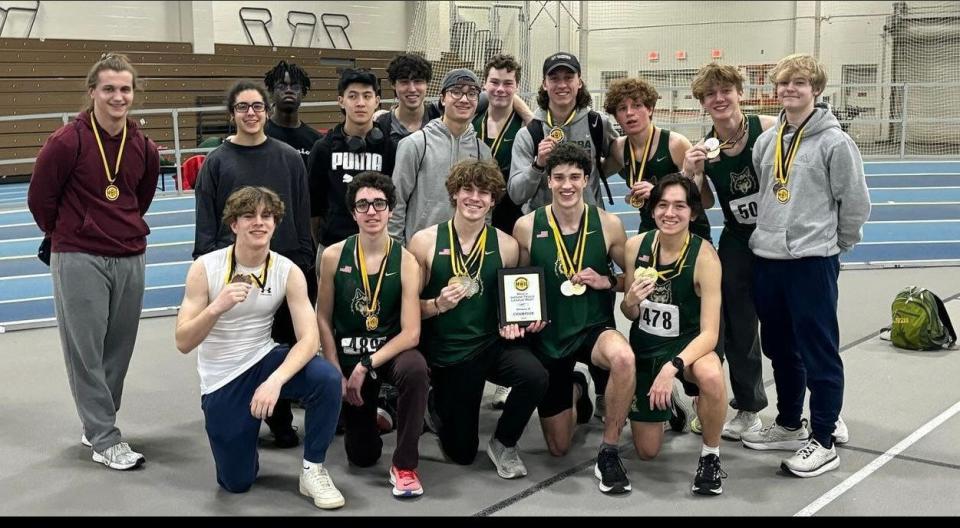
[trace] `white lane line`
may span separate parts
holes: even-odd
[[[25,302],[36,301],[51,300],[55,297],[51,296],[43,296],[37,297],[16,299],[0,301],[0,305],[5,304],[21,303]],[[149,291],[185,287],[185,284],[176,284],[174,285],[151,286],[143,288],[145,291]]]
[[[49,271],[45,273],[7,276],[0,277],[0,281],[28,279],[47,277],[51,275]],[[193,261],[174,261],[170,262],[156,263],[147,264],[146,268],[162,267],[169,266],[174,266],[189,265],[193,263]]]
[[[841,495],[871,475],[895,457],[951,418],[960,411],[960,400],[952,406],[933,419],[922,426],[890,449],[844,481],[815,500],[794,515],[798,517],[807,517],[813,515],[836,499]]]
[[[960,243],[960,240],[930,240],[926,241],[918,240],[901,240],[897,241],[876,241],[860,242],[856,244],[857,246],[864,245],[878,245],[901,244],[947,244]]]
[[[196,224],[179,224],[181,225],[161,226],[151,228],[151,232],[174,229],[194,228]],[[25,242],[34,241],[42,241],[44,237],[28,237],[26,238],[20,238],[0,240],[0,244],[7,243]],[[149,244],[152,246],[156,244]]]

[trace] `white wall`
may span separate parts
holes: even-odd
[[[158,1],[154,2],[132,1],[86,2],[44,0],[40,2],[40,8],[30,38],[109,40],[164,41],[180,41],[180,11],[177,1]],[[15,13],[9,17],[3,30],[3,37],[25,37],[29,24],[30,16],[20,13]],[[36,2],[2,2],[5,8],[16,6],[33,7]]]

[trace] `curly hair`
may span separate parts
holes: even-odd
[[[483,71],[483,78],[485,82],[489,74],[490,69],[505,69],[506,71],[515,73],[515,79],[518,85],[520,83],[521,75],[521,66],[514,56],[507,54],[496,54],[489,59],[484,66]]]
[[[799,75],[805,77],[809,80],[815,96],[821,94],[825,87],[827,80],[827,75],[824,66],[812,56],[808,54],[793,54],[786,57],[782,58],[768,74],[768,77],[771,83],[775,84],[779,81],[788,81],[792,76]]]
[[[551,152],[546,161],[545,172],[549,176],[554,168],[561,165],[572,165],[580,168],[583,170],[585,177],[589,177],[592,171],[592,158],[587,150],[572,142],[566,142],[560,144]]]
[[[731,65],[723,65],[716,63],[711,63],[702,67],[696,74],[691,84],[692,94],[702,103],[708,90],[728,86],[734,86],[739,94],[743,92],[744,78],[737,68]]]
[[[365,171],[358,174],[347,186],[345,197],[348,211],[353,211],[357,193],[363,188],[369,188],[382,191],[388,203],[388,206],[391,211],[395,208],[396,202],[396,189],[390,177],[375,171]]]
[[[577,93],[575,106],[577,109],[590,107],[592,104],[592,98],[585,83],[582,84]],[[537,104],[541,109],[546,110],[549,108],[549,95],[545,88],[541,85],[538,90],[537,99]]]
[[[306,95],[310,87],[311,82],[309,77],[305,70],[295,63],[288,63],[282,59],[276,66],[265,74],[264,79],[264,84],[270,92],[273,92],[276,83],[284,81],[284,73],[290,73],[291,84],[299,84],[301,88],[301,95]]]
[[[612,116],[616,114],[616,109],[621,103],[627,99],[638,101],[650,110],[653,111],[659,98],[659,94],[652,84],[640,78],[625,78],[613,81],[609,86],[606,93],[604,101],[604,110]]]
[[[498,165],[492,160],[486,160],[466,159],[454,165],[446,181],[446,186],[452,207],[457,205],[453,196],[463,187],[474,187],[481,191],[489,191],[495,203],[499,202],[506,193],[506,188],[502,174]]]
[[[703,213],[700,192],[695,182],[690,178],[686,177],[680,173],[671,173],[660,178],[655,186],[651,191],[648,202],[654,207],[660,200],[667,187],[678,185],[684,188],[686,196],[686,202],[691,210],[691,221]]]
[[[433,68],[430,62],[420,55],[412,53],[405,53],[397,56],[391,60],[387,67],[387,74],[391,84],[396,84],[397,81],[406,79],[417,80],[423,80],[429,83],[432,79]]]
[[[259,206],[263,206],[265,212],[274,214],[275,224],[279,225],[285,213],[285,206],[278,194],[266,187],[258,186],[244,186],[231,193],[226,201],[222,215],[222,224],[230,225],[242,215],[256,212]]]
[[[110,52],[102,54],[100,60],[93,65],[89,71],[86,78],[86,84],[88,89],[95,89],[99,81],[99,74],[101,71],[108,70],[119,72],[130,72],[132,76],[132,87],[135,92],[141,88],[138,85],[138,74],[130,62],[126,55]],[[85,104],[83,110],[87,112],[92,111],[94,103],[91,98],[85,96]]]

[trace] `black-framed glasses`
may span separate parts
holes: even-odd
[[[477,100],[479,97],[480,91],[474,88],[466,89],[462,89],[454,87],[447,90],[447,92],[456,100],[460,100],[465,94],[468,100],[473,101]]]
[[[234,104],[233,108],[234,112],[245,113],[251,108],[257,113],[261,113],[265,111],[267,107],[265,103],[257,101],[259,102],[250,103],[242,102]]]
[[[354,203],[354,210],[359,213],[367,213],[371,204],[376,212],[381,212],[386,210],[388,206],[388,203],[386,199],[378,198],[371,201],[364,199],[359,200]]]

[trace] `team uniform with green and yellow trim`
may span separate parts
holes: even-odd
[[[485,253],[480,274],[480,291],[471,297],[464,297],[455,308],[422,321],[421,346],[427,360],[431,365],[446,366],[457,364],[468,360],[488,347],[500,338],[497,313],[498,309],[497,270],[503,267],[496,228],[485,226],[487,232]],[[452,249],[448,235],[448,221],[437,225],[437,236],[429,281],[421,293],[421,299],[435,299],[454,275],[450,257]]]
[[[385,343],[400,333],[402,290],[401,276],[402,246],[394,241],[388,255],[380,289],[378,301],[373,313],[378,319],[378,327],[372,331],[366,329],[366,309],[368,303],[355,254],[358,234],[345,239],[334,277],[334,301],[332,317],[333,332],[339,361],[343,372],[350,373],[363,355],[375,353]],[[367,269],[371,293],[377,292],[379,269]]]
[[[660,134],[653,156],[646,162],[643,175],[638,174],[639,179],[641,175],[643,180],[656,185],[660,177],[681,171],[674,162],[669,147],[669,137],[671,132],[667,129],[659,128]],[[710,223],[705,213],[690,221],[690,232],[707,240],[711,240]],[[652,217],[653,204],[648,201],[639,209],[640,221],[639,233],[655,230],[656,224]],[[631,157],[629,141],[624,141],[624,148],[623,157],[625,165],[620,174],[629,185]],[[637,159],[634,170],[639,173],[642,163],[642,159]]]
[[[636,391],[628,416],[630,420],[642,422],[660,422],[670,420],[671,409],[650,411],[647,393],[662,367],[683,351],[700,332],[701,299],[695,290],[694,279],[697,259],[703,239],[691,233],[685,264],[679,274],[668,279],[658,278],[655,288],[640,305],[639,318],[631,324],[630,343],[635,355],[636,373]],[[637,268],[650,266],[654,259],[652,246],[657,230],[645,233],[635,263]],[[678,372],[677,378],[681,380],[688,395],[698,395],[696,386],[682,378],[682,372]],[[677,262],[664,265],[657,263],[658,272],[667,272],[673,269]]]
[[[500,169],[505,186],[508,182],[510,174],[513,142],[517,134],[524,126],[522,118],[517,114],[513,112],[498,137],[492,138],[487,137],[486,126],[487,112],[477,114],[473,121],[473,125],[479,138],[490,148],[494,158]],[[506,193],[501,200],[493,209],[491,220],[491,225],[507,233],[512,233],[516,220],[522,216],[522,210],[520,205],[514,203]]]

